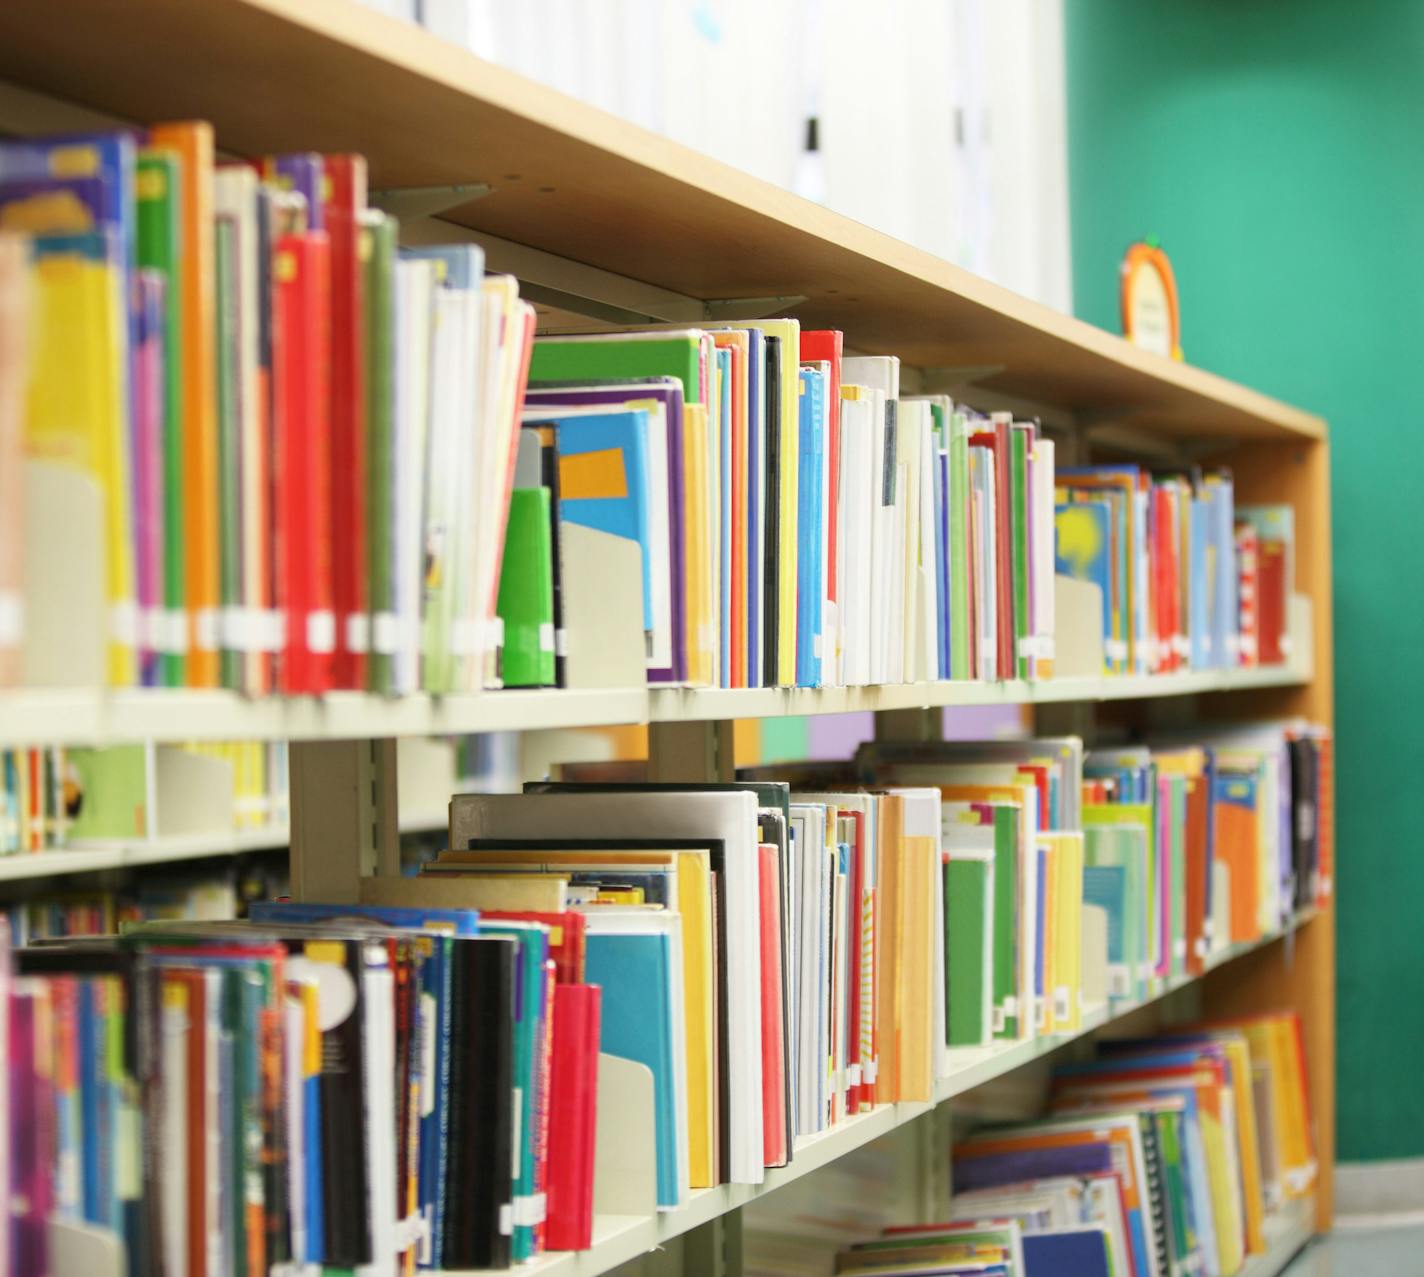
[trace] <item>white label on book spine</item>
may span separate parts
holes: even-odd
[[[307,646],[310,651],[317,654],[328,654],[335,651],[336,623],[334,614],[329,609],[307,613],[306,636]]]
[[[287,621],[285,612],[279,609],[271,609],[263,613],[261,621],[263,635],[262,650],[270,652],[280,652],[286,645]]]
[[[1105,653],[1109,659],[1115,662],[1126,662],[1128,655],[1128,645],[1124,640],[1110,638],[1104,641],[1104,647]]]
[[[393,613],[384,611],[374,614],[372,626],[372,650],[381,655],[393,655],[399,650],[400,629],[399,618]]]
[[[861,1083],[861,1077],[862,1071],[860,1066],[857,1062],[856,1064],[849,1064],[846,1069],[846,1085],[849,1087],[858,1087]]]
[[[366,653],[369,649],[369,640],[370,626],[368,616],[364,613],[353,613],[346,616],[346,649],[354,653]]]
[[[878,1070],[878,1060],[871,1060],[863,1065],[863,1080],[865,1085],[874,1085],[877,1080]]]
[[[1185,959],[1187,952],[1187,943],[1184,937],[1175,941],[1173,947],[1173,954],[1176,959]]]
[[[197,649],[203,651],[217,650],[219,638],[219,618],[216,609],[204,608],[196,611],[193,615],[193,640]]]
[[[556,637],[555,628],[552,622],[544,622],[539,625],[539,647],[541,652],[556,652]]]
[[[15,591],[0,591],[0,647],[10,647],[18,644],[23,634],[23,598]]]
[[[131,647],[136,645],[138,640],[139,616],[137,606],[132,601],[121,601],[112,605],[110,613],[111,634],[114,640],[122,645]]]
[[[1004,1000],[1004,1012],[1005,1016],[1017,1016],[1019,1013],[1019,1004],[1016,996],[1011,995]]]
[[[1186,636],[1181,634],[1175,634],[1172,639],[1172,648],[1178,656],[1185,657],[1189,655],[1190,649],[1190,645]]]
[[[1113,964],[1110,968],[1108,974],[1108,989],[1110,997],[1121,998],[1129,996],[1130,992],[1130,977],[1127,968],[1121,964]]]
[[[450,649],[452,653],[463,656],[473,654],[476,650],[478,635],[478,623],[470,618],[457,618],[451,628]]]
[[[544,1222],[547,1212],[546,1198],[543,1193],[516,1196],[513,1205],[513,1218],[516,1226],[533,1227]]]
[[[556,630],[554,648],[556,656],[561,658],[566,657],[568,653],[567,630],[561,628]]]
[[[158,643],[159,650],[173,654],[182,654],[187,652],[189,644],[189,626],[187,613],[180,609],[168,609],[160,612],[158,619],[159,628]]]
[[[1067,1021],[1070,1017],[1072,1003],[1070,997],[1070,990],[1065,986],[1060,986],[1055,989],[1054,1004],[1054,1018],[1056,1022]]]
[[[500,1206],[499,1221],[499,1233],[504,1236],[512,1235],[513,1221],[513,1213],[511,1204],[505,1203]]]

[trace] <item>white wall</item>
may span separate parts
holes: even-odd
[[[1061,0],[422,0],[427,8],[464,9],[450,31],[482,55],[765,179],[822,199],[828,206],[1065,311],[1071,310]],[[803,154],[806,117],[820,118],[820,179],[809,181]]]

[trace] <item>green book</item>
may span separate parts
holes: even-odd
[[[988,1043],[992,1033],[993,908],[994,851],[957,851],[942,865],[945,928],[944,947],[946,958],[946,1009],[947,1045],[951,1047],[974,1047]]]
[[[1009,487],[1011,536],[1012,604],[1012,622],[1014,642],[1014,667],[1017,678],[1026,679],[1031,674],[1032,662],[1028,654],[1028,643],[1031,633],[1029,598],[1028,498],[1028,454],[1034,427],[1026,424],[1015,424],[1010,427]]]
[[[992,903],[990,930],[990,1016],[992,1036],[996,1039],[1017,1039],[1019,1030],[1018,985],[1019,844],[1020,806],[1015,803],[948,802],[944,805],[943,846],[951,858],[977,852],[992,859],[988,889]]]
[[[179,194],[182,162],[176,152],[158,148],[142,148],[136,167],[137,257],[138,267],[162,272],[166,280],[165,295],[166,315],[164,345],[163,425],[163,517],[164,537],[163,596],[166,613],[179,617],[186,641],[183,503],[184,479],[183,454],[183,363],[181,358],[183,325],[183,292],[176,273],[182,250]],[[187,680],[184,652],[163,650],[158,661],[160,683],[165,686],[184,686]]]
[[[1128,987],[1112,991],[1118,995],[1145,998],[1151,963],[1148,938],[1151,921],[1151,897],[1148,890],[1150,860],[1147,827],[1123,813],[1146,810],[1133,805],[1085,804],[1082,813],[1085,834],[1084,861],[1086,867],[1122,867],[1125,876],[1124,903],[1122,918],[1122,951]]]
[[[949,492],[949,562],[951,642],[950,651],[951,678],[959,680],[971,678],[969,620],[969,570],[966,520],[969,506],[968,419],[962,411],[956,411],[951,415],[948,444]]]
[[[655,376],[677,376],[682,382],[686,404],[706,403],[701,333],[694,330],[650,333],[603,334],[591,337],[540,337],[534,344],[529,375],[530,383],[554,381],[582,382],[592,379],[631,379]]]
[[[546,487],[514,488],[510,502],[497,608],[504,630],[502,677],[505,687],[555,686],[553,551],[550,490]]]
[[[215,222],[216,296],[216,359],[218,402],[219,603],[222,617],[235,616],[243,604],[242,554],[241,443],[242,430],[238,348],[240,283],[236,241],[237,228],[232,218],[218,217]],[[236,690],[244,688],[245,654],[234,643],[231,630],[223,625],[219,633],[220,686]]]
[[[147,836],[148,794],[148,748],[143,745],[123,745],[101,748],[74,748],[66,751],[66,759],[76,791],[77,811],[68,830],[72,839],[140,839]]]
[[[367,436],[367,563],[370,648],[367,669],[369,690],[388,693],[394,689],[395,644],[387,636],[393,637],[398,606],[394,562],[396,529],[394,525],[395,333],[395,278],[398,222],[374,209],[361,215],[359,251],[364,273],[365,311],[364,351]]]
[[[1189,1208],[1187,1175],[1184,1154],[1184,1113],[1175,1109],[1159,1109],[1153,1114],[1157,1130],[1157,1141],[1166,1199],[1168,1234],[1175,1262],[1185,1271],[1194,1256],[1200,1260],[1200,1242],[1193,1227]]]

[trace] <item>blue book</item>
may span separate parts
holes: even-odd
[[[1026,1277],[1113,1277],[1107,1240],[1104,1230],[1100,1226],[1027,1233],[1023,1237],[1024,1266]]]
[[[438,282],[448,289],[475,290],[480,289],[485,273],[484,267],[485,257],[483,249],[473,244],[462,244],[400,249],[401,258],[420,260],[431,260],[437,263]]]
[[[765,552],[763,518],[766,475],[765,439],[766,420],[764,390],[765,334],[761,329],[748,329],[748,387],[747,516],[748,562],[747,604],[748,626],[747,681],[749,688],[763,685],[763,657],[764,641],[758,641],[762,620],[765,579]]]
[[[1113,1146],[1105,1137],[1101,1142],[1041,1146],[968,1157],[959,1149],[952,1161],[953,1191],[959,1193],[1034,1180],[1114,1171]]]
[[[640,544],[642,567],[643,629],[650,635],[654,624],[650,519],[649,479],[647,448],[647,411],[622,409],[561,416],[551,413],[547,420],[554,424],[559,466],[559,519],[630,539]]]
[[[1057,573],[1096,585],[1101,593],[1101,627],[1107,668],[1116,672],[1124,668],[1126,662],[1118,658],[1114,644],[1112,574],[1112,513],[1110,501],[1103,499],[1075,501],[1058,505],[1055,512],[1055,569]]]
[[[82,1153],[81,1168],[82,1218],[89,1223],[108,1224],[103,1211],[100,1167],[104,1129],[101,1117],[101,1029],[96,1003],[95,980],[86,978],[77,981],[77,994],[80,1136]]]
[[[796,685],[814,688],[821,685],[821,655],[825,562],[823,538],[824,471],[826,438],[826,375],[815,368],[800,369],[799,436],[797,596],[797,636]]]
[[[719,375],[720,394],[715,410],[718,423],[720,491],[719,552],[720,573],[719,604],[719,679],[721,687],[730,687],[732,564],[732,495],[733,477],[731,368],[733,352],[725,347],[716,350]]]
[[[589,916],[586,944],[586,981],[603,987],[600,1051],[646,1065],[653,1073],[657,1200],[659,1208],[676,1208],[684,1199],[683,1155],[679,1133],[679,1100],[676,1076],[675,1006],[674,917],[645,915],[636,918],[593,911]]]
[[[1205,500],[1191,498],[1189,504],[1188,533],[1188,624],[1190,640],[1190,665],[1193,670],[1207,669],[1215,664],[1209,614],[1208,545],[1212,511]]]
[[[413,930],[448,928],[453,934],[468,937],[480,934],[478,911],[471,909],[444,909],[378,905],[330,904],[278,900],[254,902],[249,906],[248,915],[253,923],[302,924],[350,921]]]
[[[1107,958],[1110,974],[1116,969],[1121,972],[1109,981],[1110,988],[1119,987],[1118,980],[1125,982],[1130,979],[1130,964],[1124,949],[1124,915],[1127,907],[1126,890],[1126,869],[1119,865],[1085,865],[1083,871],[1083,904],[1102,907],[1107,915]]]
[[[1236,553],[1234,534],[1234,488],[1229,475],[1214,476],[1209,488],[1212,495],[1211,569],[1213,592],[1211,625],[1213,638],[1212,649],[1213,663],[1216,668],[1226,669],[1235,667],[1238,654],[1238,622]]]

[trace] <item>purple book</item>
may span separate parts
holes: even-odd
[[[53,1209],[52,1134],[49,1128],[54,1109],[46,1079],[36,1069],[37,1052],[49,1047],[37,1041],[38,999],[48,996],[38,982],[20,981],[12,985],[9,1007],[10,1027],[8,1071],[10,1083],[10,1202],[17,1204],[11,1216],[10,1261],[7,1271],[18,1273],[40,1273],[48,1271],[48,1219]]]
[[[140,621],[139,640],[140,682],[147,687],[160,683],[160,655],[155,641],[164,604],[163,439],[166,313],[166,276],[158,270],[139,270],[135,276],[135,311],[137,318],[137,337],[132,366],[134,414],[131,425],[133,505],[137,547],[136,580]]]
[[[279,155],[272,161],[278,186],[302,195],[307,203],[307,225],[310,230],[325,230],[324,213],[324,163],[321,155],[313,152]]]
[[[531,383],[525,395],[525,409],[540,409],[555,405],[590,406],[626,403],[637,399],[655,400],[664,404],[667,427],[667,472],[670,556],[671,643],[670,660],[648,665],[647,679],[650,684],[674,684],[687,682],[686,601],[684,583],[683,414],[683,388],[678,378],[664,377],[645,381],[575,385],[564,383]]]
[[[953,1191],[958,1193],[1039,1179],[1113,1171],[1112,1146],[1106,1139],[1099,1143],[1084,1143],[1027,1148],[973,1157],[957,1156],[952,1159]]]

